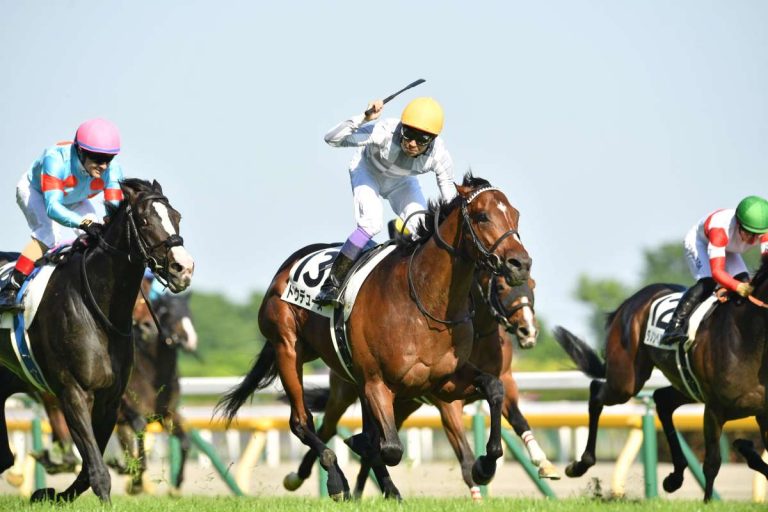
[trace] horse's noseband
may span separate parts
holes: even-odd
[[[145,240],[138,228],[133,213],[134,211],[129,204],[127,210],[130,226],[129,237],[133,234],[137,241],[137,245],[144,265],[149,268],[163,285],[168,286],[167,278],[170,272],[170,250],[174,247],[182,246],[184,242],[182,237],[175,233],[170,235],[165,239],[155,244],[151,245]],[[167,198],[163,195],[156,194],[144,197],[138,202],[158,201],[170,208]],[[158,248],[166,247],[162,258],[158,258],[153,254]]]

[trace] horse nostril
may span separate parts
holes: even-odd
[[[519,259],[513,258],[511,258],[507,260],[507,266],[512,270],[521,270],[523,266]]]
[[[526,338],[530,336],[530,332],[528,328],[526,327],[520,327],[518,330],[518,331],[522,337],[526,337]]]
[[[171,271],[178,274],[182,272],[184,268],[183,265],[180,264],[176,262],[172,262],[170,266]]]

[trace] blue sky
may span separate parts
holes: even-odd
[[[520,233],[534,260],[539,315],[586,335],[586,310],[571,298],[579,273],[634,282],[641,266],[642,249],[682,238],[687,228],[712,209],[734,206],[743,195],[766,194],[768,125],[768,3],[757,1],[719,2],[710,1],[366,2],[34,1],[0,0],[0,153],[2,159],[0,215],[6,220],[2,241],[4,250],[21,250],[29,231],[14,199],[15,182],[45,147],[72,136],[79,122],[98,115],[115,121],[121,127],[124,151],[119,158],[129,176],[157,179],[183,216],[182,233],[198,265],[192,289],[223,292],[236,300],[266,288],[282,260],[300,246],[319,241],[341,241],[354,227],[347,165],[353,150],[329,148],[322,135],[336,123],[363,110],[369,100],[387,95],[419,77],[428,81],[389,104],[383,115],[397,117],[408,100],[421,94],[438,98],[446,112],[444,139],[455,160],[457,181],[468,168],[501,188],[521,213]],[[421,179],[426,195],[437,196],[433,175]]]

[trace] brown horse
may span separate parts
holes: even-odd
[[[534,464],[538,466],[540,477],[558,479],[559,475],[536,441],[529,424],[518,408],[519,394],[511,369],[514,340],[525,350],[535,346],[538,330],[535,319],[533,290],[536,284],[531,278],[523,285],[511,287],[501,278],[491,279],[487,272],[476,272],[476,285],[472,289],[473,302],[478,306],[474,317],[475,340],[470,362],[487,373],[498,375],[504,385],[504,399],[503,414],[524,442]],[[331,372],[330,389],[324,388],[305,390],[305,396],[312,410],[324,410],[325,414],[318,435],[325,443],[336,434],[338,422],[343,414],[357,399],[357,389],[353,384]],[[475,458],[464,433],[462,418],[464,405],[474,399],[445,402],[434,397],[426,399],[439,409],[447,436],[461,465],[463,478],[473,497],[478,500],[481,494],[472,477],[472,468]],[[310,451],[305,454],[297,472],[285,476],[284,485],[290,491],[296,490],[310,474],[317,457]],[[423,400],[400,400],[395,402],[395,416],[398,430],[408,417],[423,404]],[[369,467],[363,462],[353,494],[360,498],[367,478]]]
[[[380,483],[392,484],[384,466],[398,464],[403,452],[394,415],[395,398],[414,398],[431,393],[445,401],[462,398],[476,388],[488,399],[491,409],[491,431],[486,454],[473,466],[475,480],[485,484],[495,473],[496,459],[501,456],[501,409],[504,391],[499,379],[467,364],[473,345],[470,293],[475,268],[478,263],[507,278],[510,285],[527,281],[531,261],[517,234],[519,214],[501,193],[486,181],[467,175],[452,202],[431,203],[417,243],[403,244],[384,258],[368,277],[360,289],[347,324],[352,363],[351,368],[363,406],[363,434],[350,441],[354,450],[372,461]],[[298,251],[281,266],[266,293],[259,312],[259,326],[268,341],[243,382],[219,401],[219,407],[230,420],[255,390],[270,384],[279,375],[291,405],[290,427],[293,433],[319,456],[321,466],[328,471],[328,494],[336,499],[349,496],[349,487],[332,451],[319,439],[304,399],[302,364],[319,356],[337,375],[345,372],[335,352],[329,330],[329,320],[312,311],[298,307],[281,299],[293,263],[303,256],[326,245],[314,245]],[[400,496],[393,484],[384,491],[386,496]]]
[[[134,312],[135,365],[122,400],[117,419],[117,433],[123,450],[137,459],[139,466],[129,471],[118,467],[120,471],[129,473],[131,478],[128,484],[128,493],[135,494],[142,492],[144,488],[143,474],[147,470],[143,436],[148,422],[157,420],[169,434],[178,440],[182,452],[178,475],[171,475],[170,482],[171,494],[177,494],[184,479],[184,465],[191,444],[182,426],[182,419],[178,411],[181,394],[178,369],[179,350],[194,353],[197,345],[197,335],[192,322],[188,302],[190,296],[174,296],[163,294],[152,302],[159,324],[160,332],[143,297],[139,297]]]
[[[755,290],[748,302],[731,293],[728,301],[717,306],[699,325],[691,352],[692,372],[699,386],[705,407],[704,418],[705,456],[703,466],[705,478],[705,502],[713,496],[713,484],[721,463],[719,444],[723,424],[727,421],[754,415],[761,431],[764,443],[768,447],[768,396],[765,389],[768,384],[768,307],[763,301],[768,301],[768,260],[764,260],[751,282]],[[629,298],[609,317],[604,362],[590,346],[563,328],[555,329],[555,337],[583,371],[596,379],[591,382],[589,406],[590,427],[587,445],[580,460],[572,463],[566,470],[567,476],[582,476],[595,462],[595,446],[598,421],[603,406],[623,403],[640,391],[654,366],[659,368],[673,385],[654,391],[657,412],[671,450],[674,469],[662,482],[667,493],[677,490],[683,483],[683,471],[687,467],[672,419],[672,414],[680,405],[697,402],[690,383],[685,382],[678,371],[676,350],[660,349],[643,343],[650,307],[655,299],[681,289],[673,285],[655,284],[644,288]],[[768,468],[749,441],[738,440],[733,443],[747,460],[749,466],[768,477]]]
[[[39,489],[32,496],[33,501],[53,499],[71,501],[90,487],[102,501],[110,502],[111,480],[102,455],[115,424],[118,407],[130,373],[133,359],[133,346],[131,342],[131,312],[144,269],[148,266],[176,292],[186,289],[191,282],[193,262],[179,234],[180,214],[171,207],[159,184],[128,178],[120,184],[125,198],[116,209],[106,205],[110,220],[100,232],[89,235],[87,245],[81,239],[69,254],[53,270],[34,319],[27,329],[31,350],[35,354],[41,375],[58,399],[77,448],[83,459],[82,469],[72,484],[58,495],[53,489]],[[25,371],[37,372],[37,368],[29,368],[28,359],[20,363],[9,343],[1,343],[0,362],[28,384],[34,384]],[[0,410],[0,470],[4,471],[14,463],[8,443],[4,411]],[[24,389],[0,388],[0,404],[14,392]],[[0,335],[10,340],[10,329],[0,329]]]

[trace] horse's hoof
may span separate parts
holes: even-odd
[[[540,479],[560,480],[561,476],[555,467],[552,463],[548,461],[544,461],[539,465],[538,475]]]
[[[143,493],[143,486],[141,481],[136,481],[131,478],[129,478],[126,483],[126,494],[131,495],[138,495]]]
[[[682,485],[684,478],[682,472],[680,473],[670,473],[663,481],[663,488],[665,492],[670,493],[674,492],[679,489]]]
[[[348,496],[348,493],[343,492],[339,492],[339,493],[329,495],[332,500],[338,502],[344,501],[345,500],[345,496]]]
[[[745,439],[737,439],[733,441],[733,447],[746,458],[746,454],[755,452],[754,444],[752,441]]]
[[[31,503],[47,501],[54,501],[56,496],[55,490],[52,488],[37,489],[31,496],[30,501]]]
[[[495,459],[489,459],[484,456],[482,456],[476,460],[472,467],[472,480],[478,485],[487,485],[492,480],[495,475],[496,467],[496,463]]]
[[[579,461],[574,461],[566,467],[565,474],[569,477],[574,478],[583,476],[586,472],[589,467],[583,464]]]
[[[478,486],[474,486],[470,488],[471,497],[473,502],[482,502],[483,498],[482,499],[482,494],[480,489]]]
[[[5,472],[5,479],[9,485],[19,488],[23,484],[24,478],[23,474],[21,473]]]
[[[168,490],[168,496],[171,498],[178,499],[176,498],[181,498],[182,494],[181,490],[179,487],[175,487],[171,486]]]
[[[304,479],[299,476],[297,472],[291,472],[284,477],[283,484],[284,488],[289,491],[294,491],[298,489],[303,483]]]

